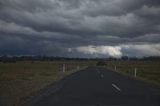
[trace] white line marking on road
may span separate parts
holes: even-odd
[[[101,78],[105,77],[103,76],[105,75],[101,74]]]
[[[112,84],[113,87],[119,91],[121,91],[121,89],[117,86],[114,84]]]

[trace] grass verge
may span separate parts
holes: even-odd
[[[107,68],[114,70],[115,70],[115,66],[117,71],[117,72],[130,76],[132,76],[134,79],[134,73],[135,75],[134,71],[136,67],[137,71],[137,75],[136,79],[138,79],[148,83],[160,86],[160,61],[111,61],[107,62]]]
[[[83,67],[87,65],[86,62],[82,62],[78,61],[77,62],[73,61],[64,61],[44,62],[40,62],[36,61],[38,62],[27,62],[7,63],[0,63],[0,106],[17,106],[21,104],[27,98],[35,92],[36,92],[44,88],[49,85],[54,83],[60,80],[66,76],[76,71],[74,70],[78,68],[79,68]],[[62,67],[64,63],[65,65],[65,73],[61,71],[64,69]]]

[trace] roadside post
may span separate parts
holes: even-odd
[[[135,68],[134,71],[134,77],[137,77],[137,68]]]
[[[65,72],[65,64],[63,64],[63,72]]]
[[[77,70],[79,70],[79,65],[77,65]]]
[[[117,68],[115,65],[115,70],[116,72]]]

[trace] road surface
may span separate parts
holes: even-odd
[[[88,106],[136,106],[160,106],[160,89],[156,87],[151,86],[140,81],[135,80],[126,76],[122,75],[112,71],[110,71],[104,68],[97,67],[93,66],[95,67],[88,67],[88,68],[81,71],[75,73],[65,78],[59,85],[62,85],[56,89],[56,87],[50,88],[50,89],[47,93],[47,95],[39,97],[38,99],[33,100],[28,104],[31,106],[67,106],[65,105],[79,106],[83,105]]]

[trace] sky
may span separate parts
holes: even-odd
[[[0,0],[0,55],[42,55],[53,56],[74,57],[99,58],[114,57],[119,58],[122,56],[137,57],[156,56],[160,56],[160,0]]]

